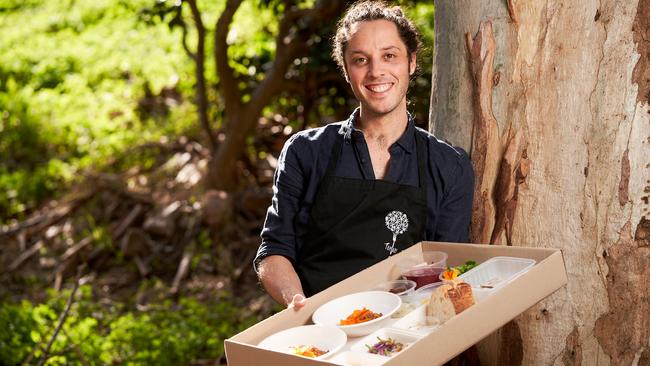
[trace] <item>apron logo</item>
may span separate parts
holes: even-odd
[[[398,251],[395,247],[397,236],[407,231],[408,225],[408,219],[407,215],[399,211],[391,211],[385,218],[385,222],[386,226],[393,234],[393,238],[392,243],[389,242],[385,243],[385,249],[389,252],[389,256],[394,254]]]

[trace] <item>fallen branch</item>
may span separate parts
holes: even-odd
[[[84,202],[95,194],[97,190],[87,190],[84,192],[79,194],[73,195],[69,198],[57,208],[40,215],[32,217],[24,221],[20,222],[8,227],[0,227],[0,238],[11,236],[24,230],[30,229],[35,232],[38,232],[61,221],[69,215]]]
[[[177,293],[180,287],[181,280],[186,276],[189,268],[189,265],[194,254],[196,244],[193,239],[184,252],[176,274],[174,278],[170,292],[173,295]],[[189,223],[188,228],[186,233],[185,242],[189,240],[194,236],[196,219],[193,215],[189,219]]]
[[[23,263],[32,256],[36,253],[42,248],[44,244],[43,241],[38,241],[38,242],[24,252],[10,264],[8,269],[7,272],[11,272],[15,270]]]
[[[66,306],[64,310],[59,319],[57,326],[46,347],[41,358],[37,364],[37,366],[42,366],[46,362],[48,358],[48,354],[55,340],[64,324],[74,300],[74,297],[78,289],[81,277],[82,271],[82,265],[78,269],[77,277],[75,281],[74,286],[67,301]]]
[[[89,177],[89,183],[94,186],[109,190],[117,194],[134,200],[135,201],[152,205],[155,203],[153,199],[149,193],[139,192],[133,191],[128,188],[125,178],[118,175],[106,173],[101,173]]]
[[[113,236],[116,239],[120,237],[133,222],[133,221],[139,217],[143,210],[142,206],[141,204],[137,204],[125,218],[119,224],[115,230]]]
[[[134,258],[134,262],[135,262],[139,272],[142,277],[146,277],[151,271],[151,270],[147,263],[142,259],[137,254]]]
[[[75,258],[81,251],[83,249],[93,242],[95,238],[88,236],[90,237],[86,237],[81,240],[76,244],[65,251],[61,258],[62,261],[67,261]]]

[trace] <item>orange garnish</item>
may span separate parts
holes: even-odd
[[[357,324],[365,322],[376,319],[382,316],[382,313],[376,313],[364,307],[363,309],[359,310],[354,310],[352,314],[351,314],[345,319],[340,320],[339,325],[350,325]]]
[[[447,267],[447,271],[446,269],[443,273],[443,278],[446,280],[451,280],[456,278],[460,273],[460,272],[457,268],[453,268]]]

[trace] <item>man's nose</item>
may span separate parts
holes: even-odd
[[[385,74],[385,70],[384,66],[381,62],[374,60],[370,62],[369,69],[369,73],[371,77],[379,77],[384,75]]]

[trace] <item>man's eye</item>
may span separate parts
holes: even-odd
[[[362,64],[366,62],[366,58],[358,58],[354,59],[354,61],[356,64]]]
[[[396,55],[391,53],[387,54],[386,53],[385,58],[389,60],[396,58]]]

